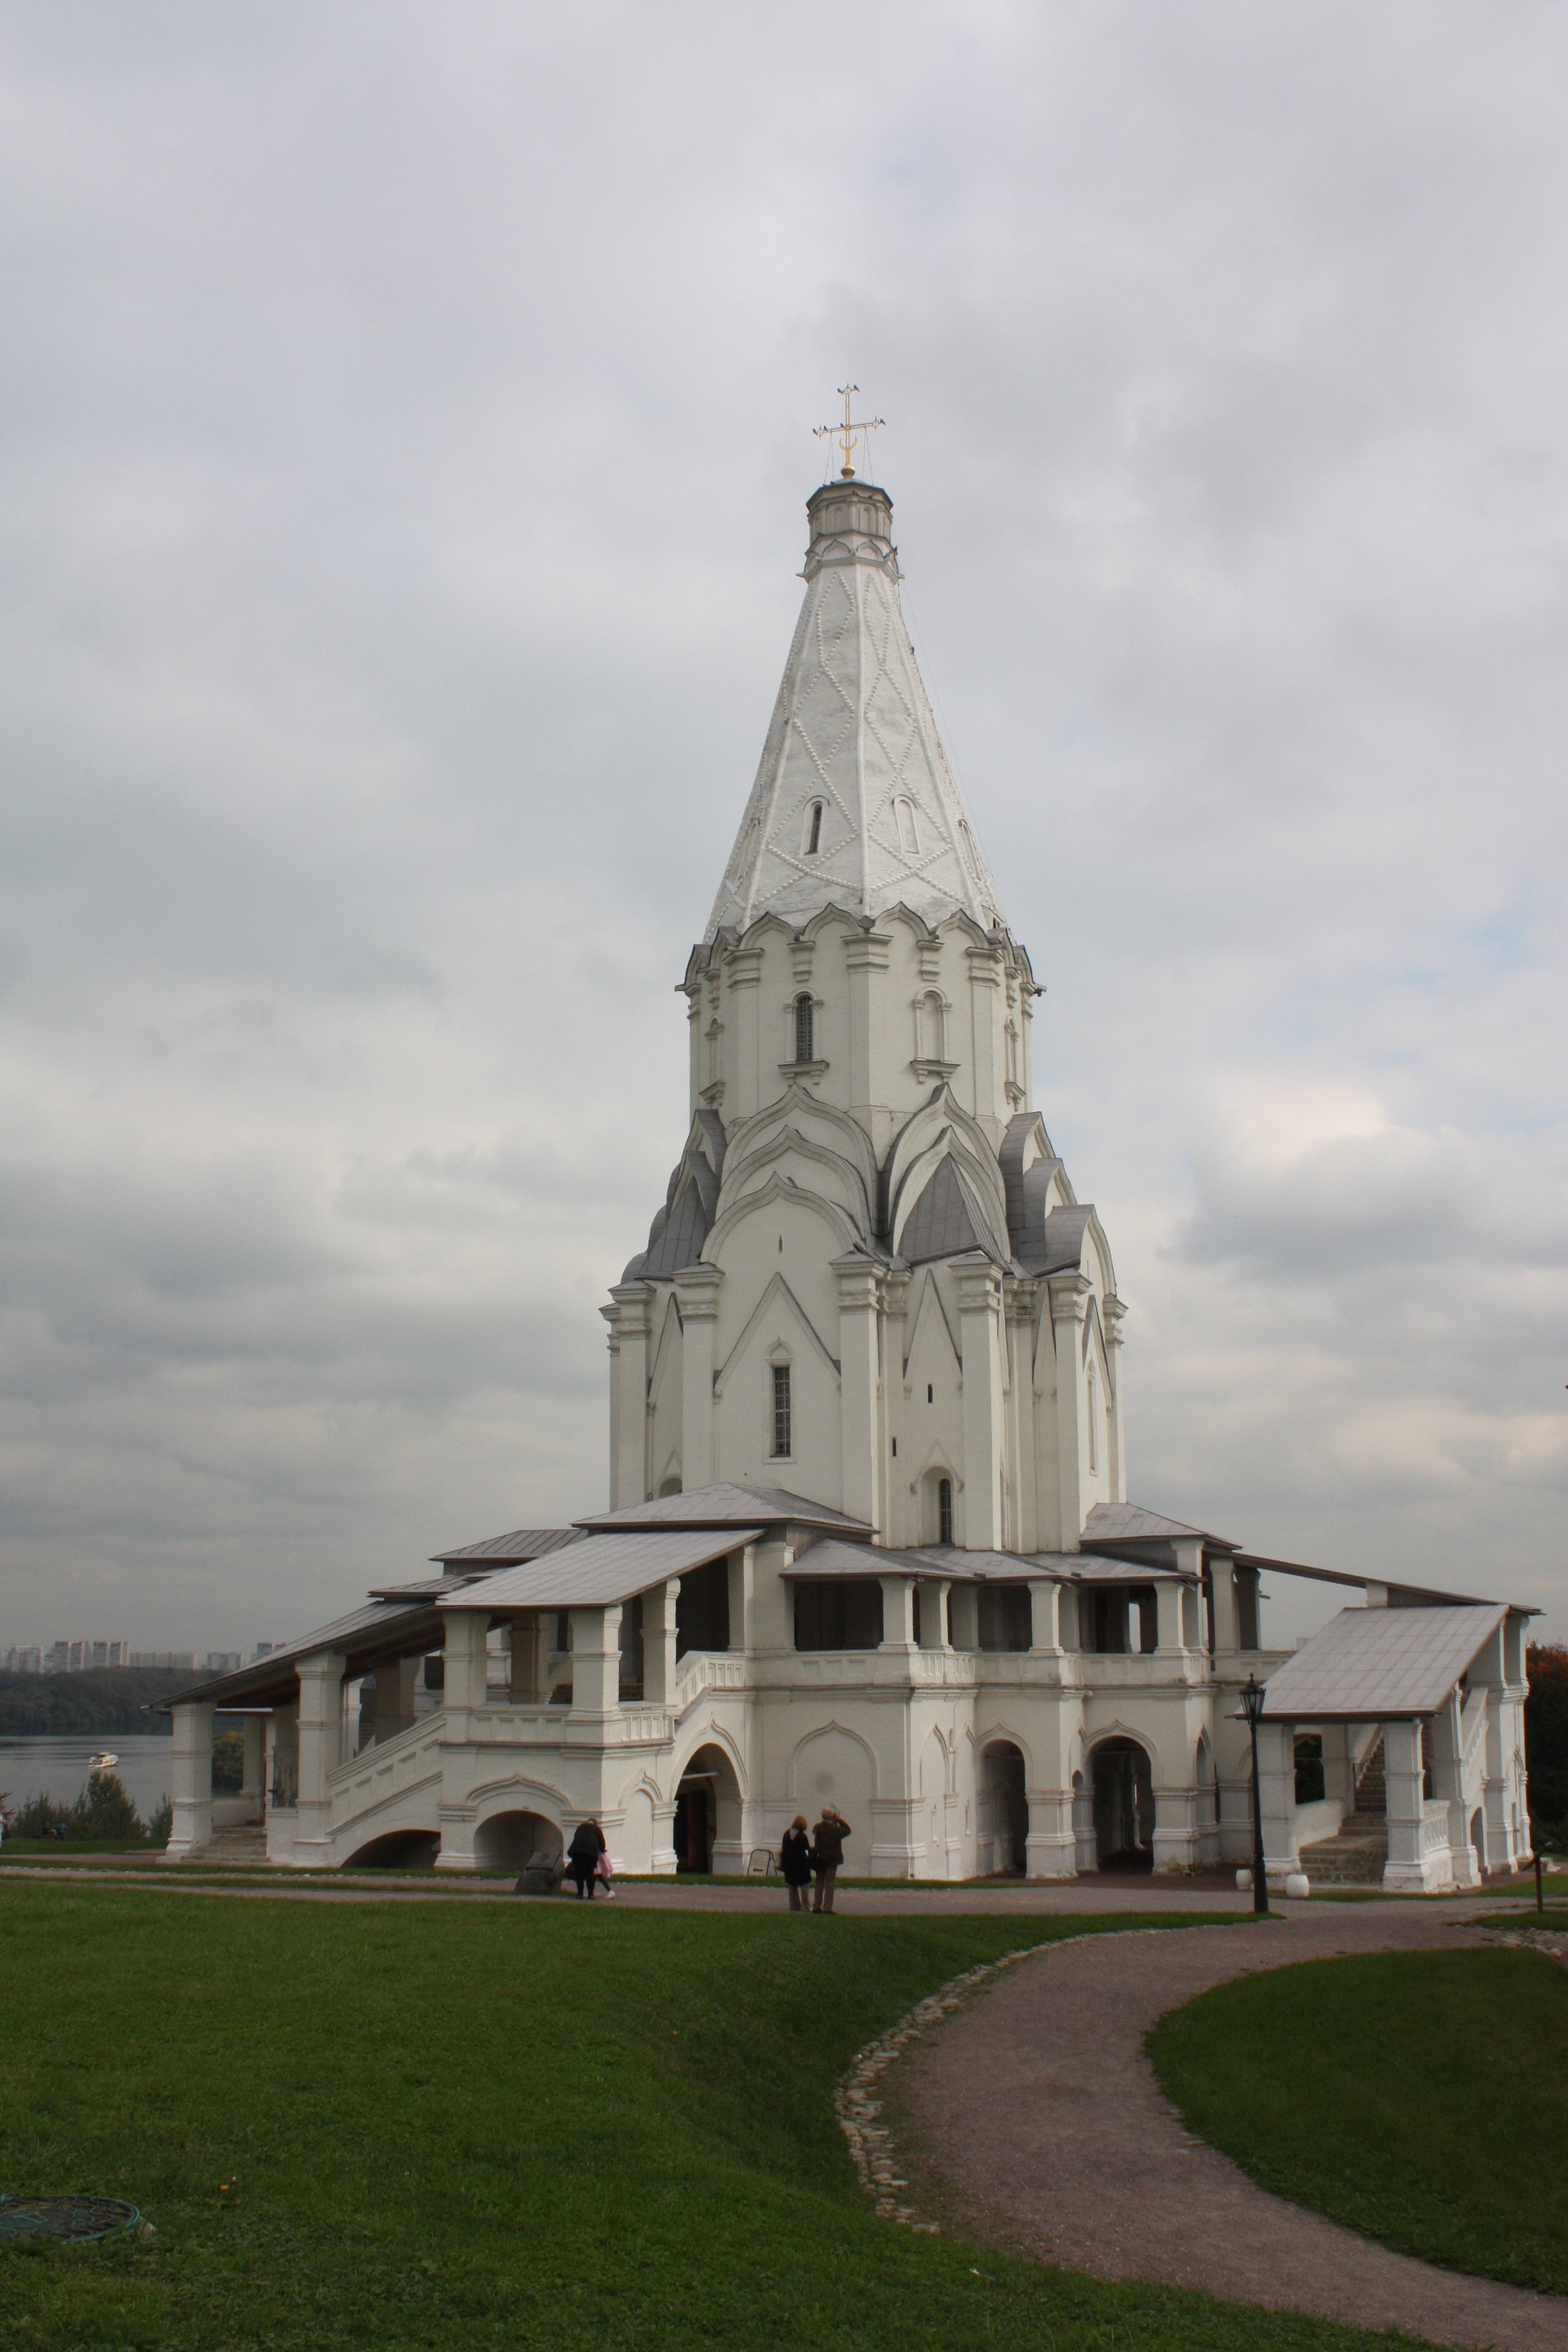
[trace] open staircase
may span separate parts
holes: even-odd
[[[1381,1737],[1371,1751],[1357,1781],[1355,1808],[1334,1836],[1301,1848],[1301,1866],[1311,1887],[1381,1885],[1387,1857],[1386,1788]]]
[[[206,1845],[202,1846],[196,1858],[204,1864],[258,1865],[267,1863],[267,1842],[265,1826],[259,1822],[216,1827]]]

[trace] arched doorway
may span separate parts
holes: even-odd
[[[727,1865],[737,1872],[744,1865],[741,1849],[741,1796],[735,1770],[725,1750],[713,1744],[698,1748],[686,1765],[678,1786],[673,1836],[679,1874],[706,1875]]]
[[[1028,1822],[1026,1760],[1020,1749],[1012,1741],[999,1740],[989,1743],[983,1752],[981,1837],[990,1840],[990,1868],[993,1873],[1026,1874]]]
[[[1094,1827],[1099,1869],[1120,1872],[1152,1872],[1154,1808],[1151,1766],[1146,1750],[1137,1742],[1126,1737],[1114,1737],[1102,1741],[1092,1752]]]
[[[473,1853],[479,1868],[521,1871],[537,1853],[556,1860],[562,1855],[563,1841],[560,1829],[551,1821],[530,1811],[508,1811],[491,1816],[476,1830]]]

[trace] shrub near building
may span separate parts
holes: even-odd
[[[1531,1822],[1539,1842],[1561,1844],[1568,1833],[1568,1645],[1531,1645],[1526,1653],[1530,1689],[1524,1710],[1526,1756]]]

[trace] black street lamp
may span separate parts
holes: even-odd
[[[1267,1883],[1258,1749],[1258,1728],[1263,1707],[1266,1688],[1252,1673],[1239,1693],[1243,1713],[1249,1728],[1251,1746],[1254,1843],[1253,1874],[1254,1914],[1264,1917],[1269,1914]]]

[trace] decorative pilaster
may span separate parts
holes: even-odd
[[[1002,1491],[1004,1439],[1002,1305],[1004,1281],[998,1266],[973,1256],[954,1262],[958,1273],[963,1383],[963,1542],[967,1549],[1003,1549],[1005,1538]]]
[[[1037,1286],[1034,1282],[1005,1282],[1007,1473],[1010,1483],[1010,1538],[1021,1553],[1027,1554],[1040,1549],[1034,1434],[1033,1353]]]
[[[970,979],[973,1097],[973,1113],[990,1136],[994,1146],[998,1143],[1008,1110],[996,1057],[1003,976],[1000,950],[989,946],[970,948],[966,952]]]
[[[879,1402],[881,1381],[879,1323],[882,1278],[872,1261],[855,1254],[832,1261],[838,1286],[843,1509],[880,1530],[882,1524],[883,1471]]]
[[[910,1651],[915,1649],[914,1602],[915,1579],[910,1575],[885,1574],[879,1578],[883,1597],[883,1637],[880,1647],[884,1651]]]
[[[735,1113],[741,1119],[751,1116],[760,1106],[761,1041],[759,1032],[759,992],[763,958],[760,949],[732,950],[723,961],[730,1002],[730,1023],[733,1038],[732,1066],[735,1076]]]
[[[1100,1318],[1105,1345],[1110,1389],[1107,1415],[1108,1497],[1113,1503],[1126,1500],[1125,1465],[1125,1419],[1122,1402],[1122,1325],[1127,1311],[1124,1303],[1115,1297],[1107,1297],[1100,1301]]]
[[[846,940],[844,954],[848,983],[849,1044],[849,1108],[869,1135],[879,1160],[890,1139],[893,1121],[888,1100],[887,989],[882,977],[889,970],[891,940],[879,932],[872,931],[851,934]]]
[[[1047,1277],[1056,1356],[1058,1472],[1060,1520],[1058,1548],[1064,1552],[1077,1552],[1084,1517],[1082,1495],[1084,1463],[1082,1336],[1092,1285],[1080,1273],[1069,1272]]]
[[[650,1313],[655,1293],[650,1284],[632,1283],[613,1287],[607,1318],[611,1321],[613,1461],[611,1508],[624,1507],[643,1501],[647,1496],[648,1479],[647,1431]]]
[[[700,1264],[680,1270],[674,1278],[682,1330],[682,1407],[681,1457],[684,1486],[690,1492],[713,1483],[719,1475],[715,1460],[715,1419],[714,1389],[716,1326],[722,1274],[718,1267]]]

